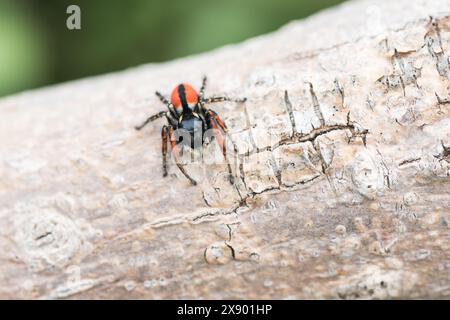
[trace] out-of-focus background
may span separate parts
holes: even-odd
[[[251,37],[273,31],[292,20],[303,18],[319,10],[339,3],[344,0],[191,0],[187,1],[175,0],[82,0],[78,1],[54,0],[41,1],[33,0],[0,0],[0,96],[46,85],[122,69],[149,62],[158,62],[209,50],[227,44],[238,42]],[[70,4],[77,4],[81,9],[81,30],[68,30],[65,22],[69,16],[65,11]]]

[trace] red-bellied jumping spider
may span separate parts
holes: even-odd
[[[221,96],[216,96],[205,98],[204,94],[207,78],[203,77],[202,86],[198,94],[192,86],[184,83],[177,85],[172,92],[170,101],[164,97],[161,93],[155,92],[158,97],[167,107],[169,111],[162,111],[149,117],[141,125],[134,127],[139,131],[150,122],[162,117],[166,117],[168,124],[163,126],[161,133],[162,140],[163,176],[167,176],[167,144],[170,142],[171,149],[178,167],[185,177],[190,181],[192,185],[197,185],[196,181],[187,173],[180,161],[179,151],[177,146],[183,140],[177,138],[175,134],[175,130],[183,129],[187,131],[191,139],[188,145],[193,149],[204,146],[205,140],[205,136],[203,133],[211,129],[218,144],[227,163],[231,183],[234,183],[231,167],[227,158],[225,139],[228,129],[224,122],[216,112],[206,107],[207,104],[216,102],[231,101],[241,103],[246,101],[246,98],[238,99],[233,99]]]

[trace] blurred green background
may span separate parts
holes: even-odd
[[[241,41],[250,37],[272,31],[292,20],[303,18],[319,10],[342,2],[342,0],[194,0],[187,1],[175,0],[74,0],[70,1],[60,0],[40,1],[36,0],[0,0],[0,97],[9,94],[27,89],[117,70],[149,62],[159,62],[212,49],[227,44]],[[81,30],[70,30],[66,29],[67,7],[71,4],[79,5],[81,9]]]

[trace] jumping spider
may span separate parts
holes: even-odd
[[[163,176],[167,176],[167,144],[170,142],[172,152],[175,158],[175,162],[180,170],[193,186],[197,183],[186,171],[180,161],[179,151],[177,146],[182,140],[177,140],[174,132],[178,129],[184,129],[190,134],[191,142],[188,146],[193,149],[204,144],[205,140],[203,133],[207,130],[212,129],[218,144],[227,163],[231,183],[234,183],[231,167],[228,161],[226,153],[225,139],[228,129],[216,112],[206,107],[207,104],[216,102],[231,101],[239,103],[245,102],[247,98],[237,99],[233,99],[226,97],[216,96],[208,98],[203,97],[207,79],[205,75],[199,93],[191,86],[185,83],[177,85],[172,92],[170,101],[165,98],[160,92],[154,92],[168,109],[168,111],[162,111],[149,117],[140,125],[135,127],[136,130],[140,130],[150,122],[165,116],[169,124],[162,127],[161,136],[162,140]],[[201,141],[198,140],[200,136]]]

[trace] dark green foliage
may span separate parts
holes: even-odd
[[[342,0],[207,0],[132,0],[128,1],[116,0],[51,0],[47,1],[25,0],[0,0],[0,96],[25,89],[118,70],[145,63],[163,61],[212,49],[226,44],[238,42],[247,38],[275,30],[289,21],[307,16],[318,10],[338,3]],[[66,7],[72,3],[81,6],[82,18],[82,29],[78,31],[71,31],[66,28]]]

